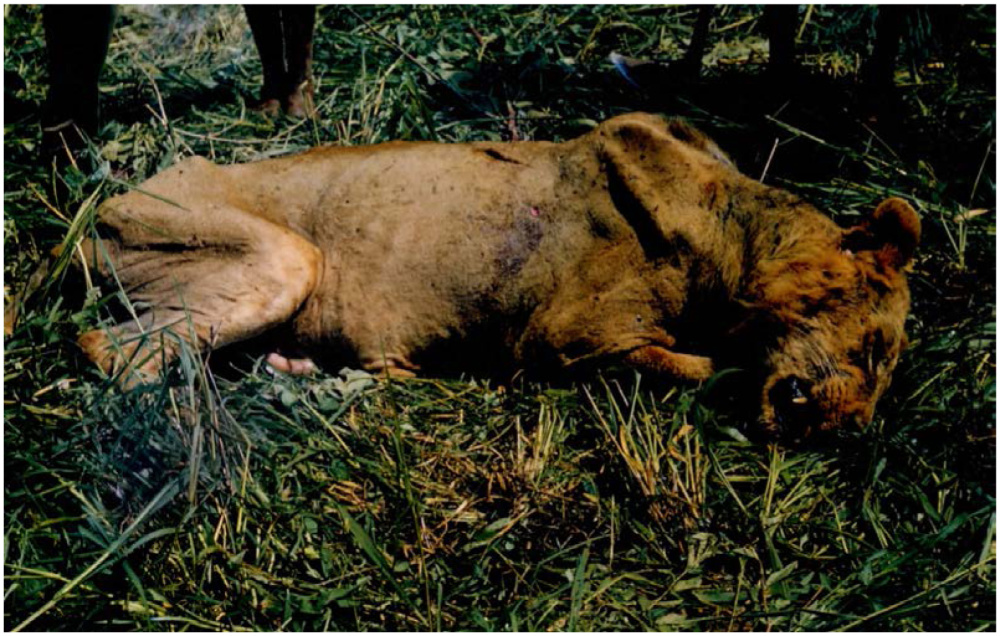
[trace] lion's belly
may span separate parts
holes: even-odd
[[[549,261],[539,255],[544,245],[555,246],[565,223],[553,205],[554,170],[493,159],[469,147],[420,147],[422,152],[409,156],[405,149],[357,163],[325,193],[312,221],[311,234],[325,255],[324,272],[318,289],[307,302],[295,327],[304,341],[346,346],[362,358],[384,350],[416,358],[443,345],[475,339],[479,344],[501,349],[512,337],[544,285]]]

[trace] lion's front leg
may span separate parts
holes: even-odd
[[[690,354],[676,353],[662,347],[650,345],[641,347],[628,353],[625,359],[627,363],[641,370],[668,375],[680,379],[704,381],[710,378],[714,372],[712,359],[706,357]]]
[[[417,377],[416,372],[420,370],[419,366],[412,363],[406,355],[385,353],[367,355],[363,354],[359,356],[362,368],[374,375],[385,376],[395,379],[409,379]]]

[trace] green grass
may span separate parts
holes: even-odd
[[[328,7],[320,10],[316,46],[319,115],[312,121],[268,120],[247,110],[243,100],[258,89],[260,66],[239,8],[126,8],[117,29],[103,80],[104,118],[95,161],[67,173],[74,205],[48,206],[51,177],[39,160],[37,106],[45,95],[44,42],[37,8],[5,7],[5,69],[24,81],[9,94],[4,139],[4,296],[20,287],[51,247],[86,230],[93,202],[134,185],[185,155],[202,154],[224,163],[284,154],[320,143],[359,144],[395,139],[565,139],[603,118],[633,109],[669,110],[705,128],[754,177],[767,168],[767,182],[797,191],[845,223],[891,193],[907,197],[921,212],[925,235],[911,279],[914,301],[909,348],[872,425],[839,447],[794,450],[746,442],[741,433],[752,416],[718,406],[719,385],[669,387],[626,373],[559,388],[518,382],[502,387],[462,377],[385,383],[351,370],[305,379],[271,376],[253,356],[203,362],[186,356],[165,382],[122,395],[81,357],[72,340],[105,314],[100,302],[83,308],[84,281],[58,276],[27,304],[4,347],[4,627],[9,629],[446,630],[995,630],[995,22],[992,8],[961,8],[955,50],[944,45],[944,21],[925,13],[910,23],[898,75],[899,129],[885,135],[860,115],[851,97],[873,14],[869,7],[814,8],[802,33],[800,51],[806,68],[831,80],[837,99],[811,92],[772,106],[752,90],[761,71],[759,8],[720,7],[704,83],[650,96],[627,87],[609,72],[608,52],[661,59],[680,55],[696,9],[649,7]]]

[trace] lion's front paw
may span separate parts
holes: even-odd
[[[640,369],[657,373],[670,375],[677,378],[703,381],[708,379],[714,374],[714,366],[712,360],[708,357],[673,352],[659,346],[644,346],[630,352],[625,358],[628,363]]]

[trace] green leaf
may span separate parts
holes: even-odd
[[[770,574],[765,581],[765,588],[770,589],[775,585],[788,577],[798,566],[798,562],[794,561],[788,565]]]
[[[420,615],[419,610],[414,602],[398,582],[395,577],[391,567],[372,539],[362,526],[341,506],[335,503],[336,508],[342,517],[355,543],[383,574],[386,580],[396,592],[400,598]],[[421,615],[419,620],[424,621]]]

